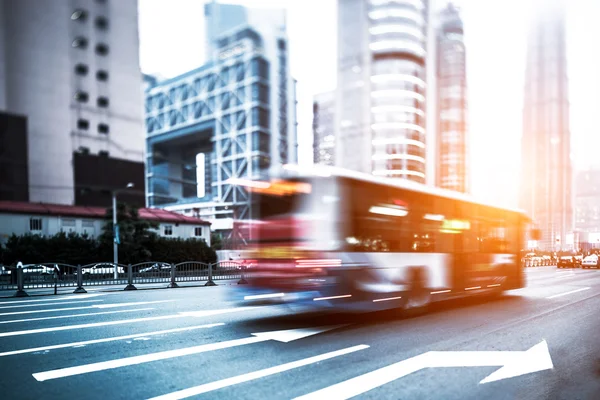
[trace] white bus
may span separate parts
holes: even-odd
[[[282,302],[292,302],[345,310],[372,310],[393,308],[425,310],[431,302],[470,295],[498,293],[524,286],[524,272],[519,253],[526,240],[526,229],[530,221],[521,211],[491,206],[475,201],[467,196],[403,180],[395,180],[328,167],[301,168],[288,166],[288,171],[279,178],[266,181],[251,181],[237,180],[232,183],[244,186],[252,195],[252,220],[238,221],[238,227],[250,240],[247,274],[248,285],[236,292],[237,299],[246,304]]]

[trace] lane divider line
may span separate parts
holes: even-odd
[[[51,306],[55,306],[58,304],[67,304],[86,303],[101,302],[104,300],[85,300],[83,301],[64,301],[60,303],[52,303],[32,304],[22,305],[4,306],[0,306],[0,309],[8,309],[17,308],[32,307]]]
[[[586,288],[582,288],[559,294],[547,297],[545,298],[549,299],[552,299],[564,296],[591,289],[591,287],[584,287]]]
[[[6,316],[41,313],[54,312],[68,311],[90,309],[98,309],[113,308],[133,306],[141,305],[162,303],[176,301],[174,300],[161,300],[159,301],[151,301],[141,302],[125,303],[103,304],[87,306],[83,307],[73,307],[54,309],[35,310],[29,311],[20,311],[14,312],[0,313],[0,316]]]
[[[146,337],[174,333],[189,331],[199,329],[205,329],[225,325],[225,323],[212,323],[214,324],[199,325],[187,327],[142,333],[106,338],[70,343],[46,346],[42,347],[24,349],[11,351],[0,353],[0,357],[22,354],[39,352],[65,348],[78,347],[101,343]]]
[[[121,310],[109,311],[94,313],[89,313],[77,314],[58,316],[45,317],[25,319],[16,320],[0,321],[0,324],[4,324],[17,323],[38,321],[47,320],[67,318],[73,318],[89,316],[104,315],[130,312],[143,311],[154,310],[154,308],[139,308],[141,309]]]

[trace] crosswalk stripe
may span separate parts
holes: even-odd
[[[108,342],[115,341],[139,338],[144,337],[161,335],[166,334],[209,328],[226,325],[223,323],[214,323],[212,324],[198,325],[194,326],[157,331],[106,338],[70,343],[33,348],[17,350],[0,353],[0,357],[22,354],[66,348],[76,347]]]
[[[229,378],[178,391],[155,397],[149,400],[177,400],[213,391],[238,384],[254,380],[308,365],[323,361],[369,348],[371,346],[365,345],[359,345],[307,358],[265,369]]]
[[[180,318],[191,317],[203,317],[228,313],[244,311],[250,308],[234,308],[232,309],[212,310],[192,312],[183,312],[176,314],[161,316],[132,319],[122,320],[83,324],[63,326],[44,328],[27,330],[6,332],[0,332],[0,337],[8,337],[33,334],[41,333],[54,332],[68,330],[81,329],[98,327],[134,323]]]
[[[49,309],[26,311],[21,311],[4,313],[0,313],[0,316],[7,316],[29,314],[41,313],[56,312],[69,311],[89,309],[95,309],[112,308],[134,306],[138,305],[153,304],[169,302],[176,301],[174,300],[161,300],[159,301],[153,301],[139,302],[125,303],[103,304],[94,305],[81,307],[73,307],[53,309]]]
[[[34,304],[18,305],[4,306],[0,306],[0,309],[5,309],[20,308],[31,307],[52,306],[56,306],[57,304],[58,303],[42,303],[40,304]],[[58,304],[69,304],[84,303],[101,302],[104,300],[85,300],[83,301],[64,301]]]
[[[141,309],[121,310],[109,311],[93,313],[84,313],[80,314],[64,315],[47,317],[33,318],[16,320],[0,321],[0,324],[6,324],[17,323],[38,321],[47,320],[69,318],[73,318],[89,316],[104,315],[122,313],[142,311],[154,310],[154,308],[139,308]]]

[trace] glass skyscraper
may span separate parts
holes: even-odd
[[[335,129],[335,161],[337,166],[381,176],[408,179],[422,183],[426,181],[426,74],[428,15],[428,0],[338,0],[338,83],[336,92]]]
[[[543,234],[539,245],[541,249],[554,250],[567,247],[567,238],[573,231],[573,192],[569,116],[568,83],[567,78],[565,8],[562,0],[550,0],[542,3],[542,7],[538,7],[529,37],[525,86],[522,145],[522,162],[521,207],[526,210]]]

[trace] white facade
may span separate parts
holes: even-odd
[[[73,151],[86,151],[96,155],[101,151],[108,152],[110,157],[142,162],[144,145],[143,96],[141,92],[142,77],[139,65],[139,44],[136,0],[102,1],[96,0],[48,1],[24,0],[0,0],[0,109],[28,117],[29,201],[62,204],[74,204]]]
[[[24,214],[20,213],[0,212],[0,243],[4,242],[13,234],[19,236],[27,234],[38,234],[46,236],[52,236],[60,232],[82,234],[87,233],[90,237],[97,238],[101,234],[105,220],[96,218],[68,216]],[[210,246],[210,242],[211,230],[209,225],[168,222],[159,222],[159,228],[152,231],[163,237],[187,239],[191,238],[202,239]]]

